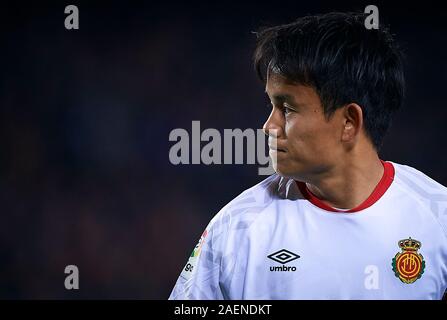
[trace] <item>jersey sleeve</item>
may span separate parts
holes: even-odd
[[[224,298],[220,285],[220,268],[222,252],[219,244],[222,233],[218,234],[218,226],[219,222],[213,219],[202,234],[197,244],[194,248],[173,289],[168,300],[219,300]]]
[[[238,267],[238,255],[244,251],[242,244],[247,242],[250,227],[260,214],[272,201],[271,193],[276,189],[280,179],[276,174],[264,180],[256,186],[244,191],[219,211],[210,222],[200,238],[181,273],[169,298],[182,300],[195,299],[205,300],[238,299],[239,295],[234,295],[235,291],[244,291],[235,289],[244,286],[240,281],[233,281],[236,274],[244,274]]]

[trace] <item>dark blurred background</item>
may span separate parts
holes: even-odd
[[[266,178],[258,175],[256,165],[192,165],[174,166],[169,161],[169,132],[176,127],[191,132],[191,120],[201,120],[201,128],[260,128],[269,113],[263,88],[252,70],[251,59],[255,38],[252,32],[262,26],[290,22],[302,15],[335,11],[363,11],[367,4],[376,4],[380,11],[380,23],[388,24],[405,50],[408,92],[404,107],[398,114],[381,152],[382,158],[413,166],[447,186],[447,173],[445,169],[447,126],[444,86],[447,82],[447,11],[429,3],[391,5],[380,2],[320,2],[315,0],[286,2],[173,2],[113,1],[3,2],[1,6],[0,95],[0,299],[51,299],[166,299],[197,240],[213,215],[240,192]],[[64,267],[71,264],[78,265],[80,273],[80,289],[68,291],[64,287]],[[80,30],[66,30],[64,8],[70,4],[78,5],[80,15]]]

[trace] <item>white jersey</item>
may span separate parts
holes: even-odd
[[[245,191],[223,208],[210,222],[179,278],[169,299],[441,299],[447,287],[447,189],[414,168],[389,162],[383,162],[385,168],[383,177],[369,198],[358,207],[347,211],[338,210],[327,206],[310,193],[305,184],[273,174],[257,185]]]

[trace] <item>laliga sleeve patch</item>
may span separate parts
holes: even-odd
[[[202,246],[206,237],[209,231],[205,230],[202,234],[197,244],[191,254],[189,259],[182,272],[180,276],[185,280],[189,280],[194,273],[198,259],[200,255]]]

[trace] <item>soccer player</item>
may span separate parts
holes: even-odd
[[[365,14],[355,13],[331,13],[323,15],[302,17],[293,23],[265,29],[259,32],[254,58],[255,67],[264,83],[273,108],[263,128],[269,136],[270,153],[276,173],[238,196],[216,214],[203,233],[171,294],[169,299],[441,299],[447,287],[447,189],[421,172],[411,167],[380,159],[378,152],[394,112],[400,107],[405,92],[401,52],[387,29],[383,28],[367,30],[364,25]]]

